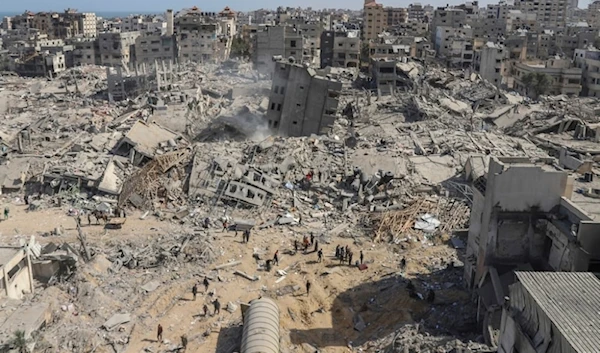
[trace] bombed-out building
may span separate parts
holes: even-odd
[[[464,278],[468,287],[474,289],[478,297],[480,320],[484,322],[484,333],[489,341],[494,341],[489,333],[500,328],[501,309],[510,284],[515,282],[515,270],[577,272],[584,271],[599,272],[600,256],[600,223],[596,218],[593,205],[580,197],[573,197],[574,184],[580,182],[559,166],[553,158],[532,159],[520,157],[501,157],[473,156],[466,163],[465,172],[472,183],[472,205],[464,273]]]
[[[281,61],[276,63],[268,109],[266,117],[269,129],[280,135],[287,136],[308,136],[312,134],[323,134],[328,132],[333,126],[337,112],[338,100],[342,86],[341,82],[317,75],[315,70],[294,63]]]

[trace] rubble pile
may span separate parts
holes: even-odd
[[[125,351],[140,328],[154,330],[155,321],[181,305],[181,296],[203,277],[254,295],[272,294],[289,305],[301,305],[299,312],[287,311],[292,321],[310,326],[313,315],[326,313],[330,295],[342,303],[332,316],[349,312],[362,331],[386,327],[385,335],[373,331],[357,345],[370,352],[486,352],[487,348],[473,342],[463,343],[450,337],[478,340],[475,306],[462,288],[461,242],[455,230],[467,228],[472,200],[470,184],[482,171],[466,170],[465,163],[474,155],[484,160],[490,156],[547,158],[549,154],[560,157],[559,165],[591,172],[593,156],[598,155],[597,100],[546,98],[534,102],[496,88],[473,73],[445,70],[415,62],[397,64],[406,81],[406,89],[387,96],[354,88],[360,75],[350,72],[330,73],[344,80],[338,117],[331,133],[293,138],[272,136],[263,116],[269,107],[270,81],[252,70],[248,63],[230,61],[220,65],[182,63],[166,76],[157,71],[138,79],[138,89],[127,90],[121,100],[112,93],[106,68],[89,67],[72,69],[49,81],[0,75],[0,115],[4,116],[1,143],[0,186],[13,206],[27,205],[28,217],[55,212],[71,224],[37,230],[49,244],[38,250],[33,262],[63,265],[42,284],[57,315],[41,336],[51,349],[63,351]],[[363,275],[378,264],[387,270],[370,272],[368,281],[379,281],[360,290],[346,288],[343,294],[328,289],[316,312],[307,310],[314,302],[296,299],[304,284],[290,279],[310,273],[307,268],[321,262],[298,260],[312,253],[291,248],[308,236],[331,248],[341,241],[379,257],[346,267],[332,266],[320,274],[327,288],[345,287],[333,282],[354,280],[350,270]],[[271,284],[266,255],[281,247],[284,257],[296,256]],[[398,327],[398,317],[384,317],[389,302],[401,308],[402,317],[421,324]],[[236,236],[251,230],[254,243],[252,250],[240,253]],[[194,340],[210,341],[210,330],[227,326],[221,319]],[[424,295],[431,289],[439,293],[436,302],[425,304]],[[265,284],[258,289],[246,290],[263,276]],[[405,291],[406,283],[414,283],[416,294]],[[125,220],[135,218],[135,225],[128,229]],[[327,252],[324,261],[339,262]],[[211,320],[206,315],[189,325]],[[378,245],[385,249],[383,256],[374,250]],[[180,349],[170,341],[168,351]],[[207,269],[216,260],[223,265]],[[206,290],[211,299],[217,293]],[[129,233],[118,231],[125,225]]]
[[[485,353],[492,352],[490,348],[475,342],[462,342],[449,336],[445,337],[444,336],[432,335],[425,331],[422,326],[418,325],[405,325],[395,333],[385,338],[365,349],[366,352],[414,353],[447,353],[462,352]]]

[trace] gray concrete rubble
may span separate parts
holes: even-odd
[[[277,256],[295,262],[277,272],[267,273],[274,250],[313,236],[321,246],[335,247],[340,240],[367,249],[383,242],[388,249],[383,261],[390,270],[354,308],[346,308],[349,299],[338,309],[347,320],[342,324],[364,339],[355,346],[345,341],[355,351],[424,352],[488,352],[479,342],[478,312],[462,288],[463,271],[452,268],[475,266],[465,254],[470,247],[464,230],[475,223],[471,212],[480,208],[490,174],[501,183],[531,160],[555,174],[552,206],[567,204],[566,197],[585,209],[580,234],[598,217],[600,142],[600,102],[591,98],[543,97],[536,101],[497,88],[475,74],[410,61],[396,64],[397,85],[368,90],[362,87],[367,77],[351,70],[315,70],[291,63],[278,63],[274,81],[254,71],[248,62],[232,61],[220,65],[191,63],[163,66],[158,80],[151,67],[128,73],[92,66],[70,69],[49,80],[0,76],[0,190],[6,205],[26,205],[27,218],[54,212],[69,221],[68,227],[39,225],[35,242],[11,227],[3,235],[25,239],[16,246],[30,254],[36,292],[23,294],[23,302],[5,301],[10,310],[0,310],[0,337],[4,338],[7,325],[20,325],[28,335],[46,324],[39,337],[54,351],[128,351],[134,329],[155,324],[149,317],[157,317],[182,304],[179,296],[161,300],[167,290],[182,291],[206,277],[212,283],[206,294],[217,298],[215,283],[238,283],[241,288],[266,282],[255,294],[268,297],[299,296],[300,286],[290,279],[310,272],[297,260],[302,249],[287,249]],[[404,293],[407,282],[416,285],[411,297],[421,305],[428,291],[456,290],[410,325],[400,322],[382,323],[383,304]],[[234,246],[242,235],[255,239],[255,233],[277,233],[277,242],[247,248],[256,261],[249,270],[245,256],[213,243],[229,236]],[[430,276],[417,278],[398,268],[402,254],[413,248],[428,249],[448,243],[443,252],[424,253],[418,260],[426,263]],[[308,346],[319,349],[314,342],[295,342],[287,328],[282,342],[292,350]],[[225,300],[222,311],[237,315],[240,302]],[[209,334],[233,323],[219,318],[218,326],[202,329]],[[318,272],[336,279],[344,269],[330,268]],[[477,279],[502,277],[479,267]],[[320,313],[291,313],[286,319],[309,318]],[[546,204],[544,208],[544,228],[554,221]],[[102,233],[86,236],[87,227],[102,226]],[[498,170],[496,158],[511,166]],[[325,331],[312,337],[337,336]],[[371,262],[355,270],[368,272]],[[371,331],[379,326],[390,330],[382,333]],[[210,339],[198,334],[195,343]],[[131,232],[121,238],[120,228]],[[490,200],[485,209],[496,210]],[[596,244],[588,237],[586,247]]]

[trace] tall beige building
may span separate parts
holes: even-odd
[[[551,27],[564,27],[566,22],[567,14],[567,10],[569,6],[569,0],[515,0],[515,8],[522,11],[524,13],[535,13],[537,22],[539,26],[544,28]]]
[[[375,0],[365,0],[364,7],[364,17],[363,34],[365,40],[372,40],[376,39],[378,34],[382,32],[387,26],[387,19],[386,12],[382,4],[378,4]]]

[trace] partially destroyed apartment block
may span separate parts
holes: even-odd
[[[341,82],[317,75],[315,70],[293,63],[280,61],[276,63],[269,103],[269,107],[266,117],[269,129],[282,136],[308,136],[312,134],[323,134],[330,131],[335,121],[338,105],[338,100],[342,86]]]
[[[16,299],[21,299],[24,293],[33,293],[33,279],[31,262],[27,248],[17,247],[0,247],[0,297],[6,297]]]
[[[474,156],[469,159],[465,167],[466,177],[472,181],[472,205],[464,273],[468,287],[476,289],[479,297],[479,309],[484,325],[484,335],[499,329],[501,309],[509,285],[514,282],[514,270],[559,271],[573,272],[584,271],[597,272],[600,264],[600,223],[593,219],[594,210],[587,204],[571,200],[575,181],[568,172],[555,165],[552,158],[543,159],[480,157]],[[485,338],[493,344],[492,334]]]

